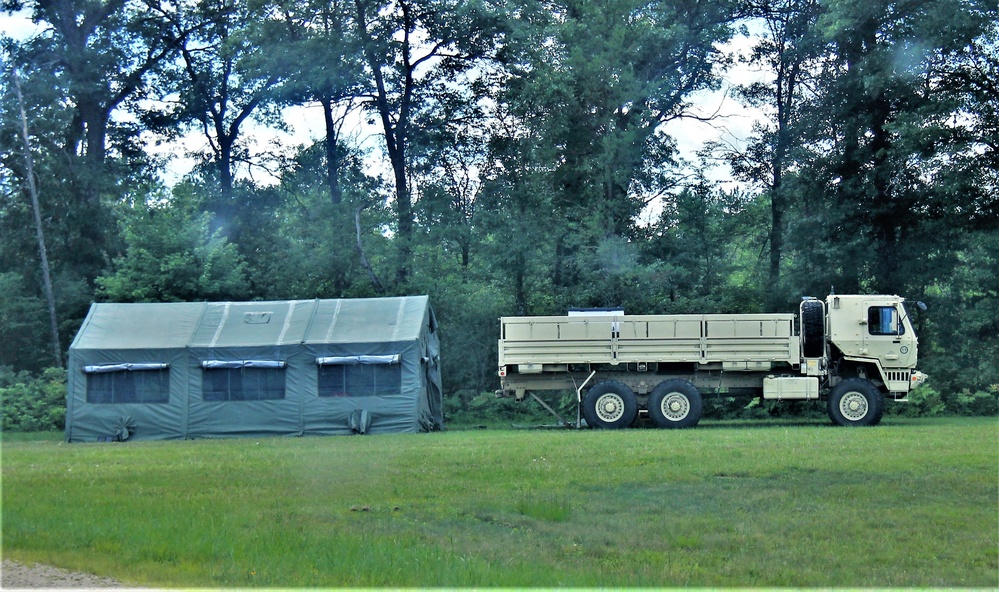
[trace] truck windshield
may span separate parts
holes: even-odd
[[[900,335],[904,334],[905,330],[903,325],[899,323],[898,313],[894,306],[873,306],[868,308],[868,324],[870,335]]]

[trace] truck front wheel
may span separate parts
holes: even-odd
[[[589,427],[608,429],[619,429],[628,427],[637,419],[638,410],[637,399],[633,391],[626,385],[617,381],[606,381],[594,385],[587,393],[583,401],[583,412]]]
[[[877,425],[881,420],[883,413],[883,398],[878,388],[868,380],[857,378],[850,378],[842,381],[831,390],[828,401],[828,413],[833,422],[842,426],[870,426]]]
[[[703,404],[701,396],[697,388],[688,381],[680,379],[669,379],[659,384],[652,392],[649,397],[648,406],[649,415],[658,426],[664,428],[686,428],[695,426],[701,417],[703,409]]]

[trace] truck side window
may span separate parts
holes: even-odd
[[[897,310],[892,306],[876,306],[868,308],[868,321],[869,333],[872,335],[900,335],[904,333],[904,326],[899,325]]]

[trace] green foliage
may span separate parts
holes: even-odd
[[[812,420],[827,421],[828,417],[824,401],[787,401],[765,400],[761,398],[729,397],[706,397],[704,401],[704,418],[708,419],[729,420],[761,420],[779,418],[786,420]]]
[[[999,280],[993,270],[999,262],[999,234],[993,231],[969,234],[951,251],[938,251],[931,258],[937,280],[927,287],[925,295],[929,310],[919,313],[917,327],[920,331],[920,353],[921,365],[931,378],[928,385],[937,391],[946,412],[964,415],[974,413],[993,415],[997,413],[996,403],[999,374],[995,361],[999,355]]]
[[[111,273],[98,278],[98,296],[111,301],[134,302],[151,302],[245,298],[248,292],[245,266],[235,247],[222,237],[220,231],[210,231],[211,215],[199,211],[197,201],[180,186],[170,202],[141,204],[123,211],[121,228],[127,247],[125,254],[114,261]]]
[[[248,277],[254,296],[269,299],[376,296],[377,292],[360,264],[356,244],[355,212],[360,208],[361,238],[367,256],[377,274],[384,274],[388,265],[385,260],[391,256],[391,246],[381,232],[391,221],[391,212],[383,203],[374,203],[379,191],[378,181],[367,176],[362,171],[361,156],[342,147],[338,172],[340,183],[339,201],[332,200],[324,173],[327,166],[325,146],[316,143],[301,150],[284,173],[280,190],[270,192],[272,198],[267,207],[267,215],[259,215],[253,225],[248,225],[238,246],[247,264]]]
[[[940,393],[930,383],[923,383],[907,395],[908,402],[886,405],[886,414],[907,417],[926,417],[939,415],[947,412],[947,406]]]
[[[803,143],[808,153],[799,156],[801,182],[809,187],[811,221],[793,238],[801,264],[813,269],[831,269],[829,281],[845,292],[869,290],[881,293],[904,293],[921,289],[921,278],[933,271],[928,264],[937,249],[948,249],[966,231],[980,228],[983,223],[995,228],[994,186],[979,182],[991,176],[985,162],[969,168],[965,159],[979,152],[977,135],[970,129],[975,119],[958,117],[970,86],[951,87],[950,78],[967,63],[971,40],[989,35],[998,13],[995,4],[980,7],[956,0],[927,4],[906,5],[903,10],[893,10],[890,2],[859,3],[848,1],[828,3],[816,26],[828,46],[819,58],[821,91],[805,106],[809,112]]]
[[[999,10],[994,3],[947,0],[927,3],[785,0],[766,2],[520,0],[511,4],[432,1],[318,3],[308,0],[202,3],[184,0],[166,12],[146,3],[40,3],[31,16],[47,34],[3,43],[4,77],[16,67],[21,76],[63,346],[68,344],[92,299],[135,301],[349,297],[429,293],[441,323],[445,392],[456,414],[514,419],[505,407],[479,406],[479,394],[496,389],[496,318],[513,314],[562,314],[568,307],[623,306],[628,313],[790,312],[801,295],[890,291],[931,305],[919,318],[920,366],[933,377],[932,389],[915,393],[905,415],[994,413],[994,385],[999,384],[999,287],[996,283],[999,177],[997,143]],[[47,362],[37,252],[19,145],[20,122],[10,91],[0,97],[0,365],[39,372]],[[725,175],[682,159],[676,121],[695,113],[701,92],[716,89],[737,58],[725,45],[742,26],[757,33],[748,61],[773,75],[736,93],[763,115],[744,150],[737,143],[723,154],[741,188],[732,191]],[[166,194],[147,141],[176,139],[192,130],[205,133],[197,171]],[[311,146],[253,145],[246,133],[250,121],[267,131],[286,131],[285,107],[321,107],[324,126]],[[723,400],[708,405],[710,417],[808,416],[796,404]]]
[[[982,391],[972,392],[968,389],[964,389],[956,395],[955,400],[949,404],[952,410],[961,415],[968,416],[994,416],[999,415],[999,385],[992,385],[988,391]]]
[[[445,425],[450,429],[460,429],[477,426],[507,428],[514,426],[556,425],[557,421],[551,414],[532,400],[517,401],[512,398],[497,398],[494,392],[470,393],[459,391],[445,398]],[[575,407],[568,414],[561,404],[553,405],[566,419],[575,422]],[[543,398],[551,405],[551,395]]]
[[[463,408],[474,394],[495,384],[498,331],[497,320],[507,308],[508,296],[493,286],[462,282],[450,274],[438,273],[435,280],[431,281],[431,275],[423,276],[423,269],[429,272],[434,268],[424,268],[423,263],[437,260],[436,256],[417,257],[417,271],[414,281],[420,288],[420,292],[429,294],[438,319],[448,319],[440,325],[442,378],[446,399],[453,396],[461,400]]]
[[[51,356],[46,354],[45,340],[48,334],[46,305],[43,299],[36,293],[25,290],[21,275],[12,273],[0,273],[0,292],[3,296],[0,300],[0,365],[24,369],[33,369],[39,367],[50,360]]]
[[[995,419],[887,419],[880,430],[844,430],[802,422],[707,423],[699,430],[561,431],[476,430],[418,435],[250,439],[67,445],[55,441],[2,443],[4,558],[83,570],[120,579],[130,586],[155,588],[502,587],[642,588],[647,587],[900,587],[992,587],[995,583],[999,449]]]
[[[15,372],[7,368],[0,368],[0,407],[2,407],[2,427],[4,431],[27,432],[61,430],[65,428],[66,406],[66,371],[59,368],[48,368],[36,377],[25,371]]]

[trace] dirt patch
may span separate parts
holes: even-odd
[[[120,588],[125,587],[122,583],[113,579],[80,572],[73,572],[49,566],[38,564],[28,566],[9,560],[3,560],[0,575],[0,588],[7,590],[12,589],[65,588]]]

